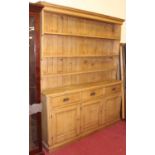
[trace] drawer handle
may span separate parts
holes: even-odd
[[[69,98],[65,98],[64,97],[63,102],[69,101]]]
[[[115,91],[116,89],[117,88],[112,88],[112,91]]]
[[[90,96],[95,96],[96,94],[97,93],[94,92],[90,93]]]

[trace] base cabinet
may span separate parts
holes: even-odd
[[[52,150],[67,143],[77,139],[93,132],[100,129],[105,126],[117,121],[121,118],[121,91],[113,91],[112,94],[109,94],[109,90],[113,90],[116,85],[106,87],[102,87],[102,85],[100,89],[92,89],[83,91],[79,92],[74,92],[63,94],[59,94],[56,96],[50,96],[43,95],[42,98],[43,107],[42,108],[42,117],[43,125],[42,123],[43,135],[43,144],[47,149]],[[84,99],[83,94],[88,94]],[[93,98],[92,96],[93,93]]]

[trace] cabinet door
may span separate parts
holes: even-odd
[[[113,97],[108,99],[107,98],[105,105],[106,120],[106,122],[109,122],[114,121],[118,119],[120,119],[121,105],[121,97]]]
[[[63,108],[57,109],[59,110],[54,110],[52,113],[51,128],[52,134],[52,138],[53,144],[65,143],[63,142],[67,141],[71,141],[70,140],[75,138],[79,133],[79,129],[80,125],[79,126],[80,116],[79,112],[80,113],[79,109],[80,109],[78,105],[74,105],[76,106],[70,106]]]
[[[82,105],[81,112],[81,131],[84,132],[88,132],[93,131],[98,128],[99,124],[99,109],[100,101],[95,101],[91,102],[87,102]]]

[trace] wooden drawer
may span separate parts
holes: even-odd
[[[104,94],[104,89],[103,88],[99,88],[97,89],[93,89],[85,91],[82,92],[82,100],[84,101],[92,99],[96,97],[101,96]]]
[[[78,102],[80,101],[80,93],[71,93],[73,94],[68,94],[56,97],[51,98],[53,97],[49,98],[49,102],[51,103],[52,107],[55,107],[67,105],[71,103]]]
[[[121,92],[121,84],[117,84],[117,85],[110,86],[105,88],[106,92],[106,95],[111,95]]]

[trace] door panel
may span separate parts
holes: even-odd
[[[99,122],[99,109],[100,101],[95,101],[91,102],[88,102],[82,105],[81,112],[81,128],[82,132],[86,132],[90,130],[96,130],[94,129],[98,128]]]
[[[68,106],[70,107],[61,108],[58,110],[53,111],[52,114],[51,131],[53,131],[53,135],[52,140],[53,138],[53,144],[57,144],[65,141],[75,137],[79,134],[79,127],[80,127],[78,122],[79,118],[79,107],[77,106]]]
[[[109,122],[114,121],[120,118],[121,106],[121,97],[115,97],[107,99],[105,104],[106,112],[106,121]]]

